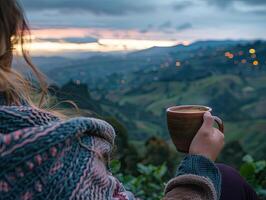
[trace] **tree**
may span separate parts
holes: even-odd
[[[219,157],[218,162],[222,162],[234,167],[238,169],[242,163],[242,159],[244,155],[246,155],[245,151],[244,150],[239,142],[240,141],[233,141],[228,143],[227,143],[224,148],[220,156]]]
[[[137,164],[141,159],[134,145],[130,144],[128,140],[128,134],[126,129],[119,121],[112,117],[107,117],[103,119],[111,124],[115,130],[116,134],[115,146],[113,154],[114,159],[120,160],[121,164],[121,168],[122,172],[129,173],[134,175],[137,174]]]
[[[145,164],[151,164],[157,166],[159,166],[163,164],[164,163],[166,164],[168,169],[168,174],[166,174],[170,177],[174,175],[177,166],[178,160],[178,156],[176,152],[170,148],[168,143],[165,142],[165,140],[155,137],[151,137],[145,144],[146,150],[143,162]]]

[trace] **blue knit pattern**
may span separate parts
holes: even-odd
[[[106,168],[112,149],[114,142],[115,135],[114,130],[108,123],[98,119],[81,117],[63,121],[54,116],[50,113],[30,107],[22,106],[0,106],[0,200],[32,200],[36,199],[63,200],[67,199],[104,200],[133,200],[134,196],[129,192],[127,192],[119,182]]]
[[[187,155],[182,161],[178,167],[177,171],[176,176],[187,174],[192,174],[205,177],[209,179],[213,184],[217,193],[217,199],[221,198],[220,197],[221,189],[221,175],[219,170],[212,161],[203,156],[197,155]]]

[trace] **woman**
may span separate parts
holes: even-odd
[[[93,200],[102,199],[125,200],[135,199],[133,194],[125,190],[121,183],[107,170],[107,166],[114,141],[115,134],[113,128],[106,122],[91,118],[73,118],[65,121],[56,115],[41,109],[47,90],[47,85],[41,73],[33,65],[27,52],[24,48],[24,41],[29,31],[22,9],[16,0],[0,0],[0,155],[0,199],[20,199],[24,200],[37,199],[86,199]],[[224,136],[220,131],[213,127],[213,118],[209,112],[204,115],[204,123],[191,144],[189,153],[178,167],[177,176],[168,182],[165,188],[165,200],[184,199],[206,200],[231,199],[256,199],[255,194],[236,172],[225,166],[213,164],[224,144]],[[36,76],[41,90],[41,96],[39,106],[34,105],[30,97],[34,87],[12,68],[13,50],[15,46],[21,47],[22,55],[28,66]],[[229,174],[231,179],[227,183]],[[232,188],[235,194],[231,194]]]

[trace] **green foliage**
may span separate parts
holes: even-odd
[[[150,164],[145,165],[143,164],[137,164],[137,169],[138,175],[134,176],[131,174],[126,175],[121,173],[120,169],[121,165],[120,161],[116,160],[112,160],[110,164],[110,168],[112,173],[123,183],[127,190],[132,192],[136,197],[147,200],[160,200],[163,196],[163,190],[165,186],[165,182],[168,180],[167,173],[168,169],[165,163],[159,166],[155,166]],[[240,169],[240,173],[248,182],[255,190],[262,200],[266,198],[266,160],[256,161],[249,155],[246,155],[243,159],[243,163]]]
[[[118,174],[120,169],[121,169],[121,165],[120,161],[116,160],[112,160],[109,165],[109,169],[110,168],[112,173],[114,174]]]
[[[148,165],[138,164],[137,166],[137,170],[139,174],[138,176],[126,175],[121,174],[123,173],[118,173],[120,165],[120,162],[116,160],[113,160],[110,165],[111,170],[114,175],[123,183],[127,190],[133,192],[136,197],[147,200],[158,200],[162,199],[163,195],[164,183],[165,177],[166,179],[167,168],[165,164],[163,164],[159,166]]]
[[[113,154],[113,158],[122,161],[118,164],[120,164],[119,168],[120,168],[122,172],[136,174],[137,163],[141,160],[140,156],[139,156],[135,146],[130,144],[128,140],[128,136],[127,131],[123,125],[123,124],[114,118],[110,117],[109,117],[102,118],[112,125],[115,130],[117,136],[115,142],[115,146]]]
[[[176,169],[176,165],[178,162],[179,158],[175,148],[172,149],[168,143],[164,140],[160,138],[156,137],[153,137],[146,141],[145,146],[145,150],[144,157],[142,163],[147,164],[151,164],[155,166],[159,166],[163,163],[165,163],[167,167],[168,168],[167,173],[168,178],[171,178],[173,176],[174,172]]]
[[[266,160],[254,161],[254,160],[250,155],[246,155],[243,159],[244,163],[240,168],[240,173],[256,191],[259,196],[266,198]]]
[[[85,84],[78,82],[78,83],[71,80],[68,82],[60,88],[56,86],[50,86],[49,90],[51,94],[56,96],[59,102],[66,101],[73,101],[79,108],[83,109],[87,109],[91,111],[96,112],[97,112],[99,115],[102,111],[100,107],[97,102],[91,96],[89,92],[87,84]],[[73,107],[73,105],[69,104],[65,104],[64,107]]]
[[[164,162],[168,169],[167,172],[167,177],[170,178],[174,173],[175,168],[178,161],[178,156],[175,150],[171,149],[166,141],[162,139],[157,137],[153,137],[146,141],[145,144],[141,143],[141,144],[137,146],[129,142],[128,135],[127,131],[123,125],[123,124],[114,118],[110,117],[105,117],[104,120],[111,124],[114,128],[117,135],[115,143],[116,145],[113,154],[113,158],[120,161],[120,171],[126,174],[138,175],[139,172],[137,164],[141,163],[149,165],[161,166]]]

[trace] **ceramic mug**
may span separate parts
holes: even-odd
[[[203,123],[203,116],[205,112],[210,112],[213,110],[209,107],[200,105],[183,105],[181,106],[174,106],[167,109],[167,123],[169,132],[173,142],[175,145],[178,151],[186,153],[190,150],[189,149],[190,145],[194,137],[202,125]],[[224,133],[224,128],[223,121],[219,118],[216,116],[214,116],[214,119],[218,126],[220,131]]]

